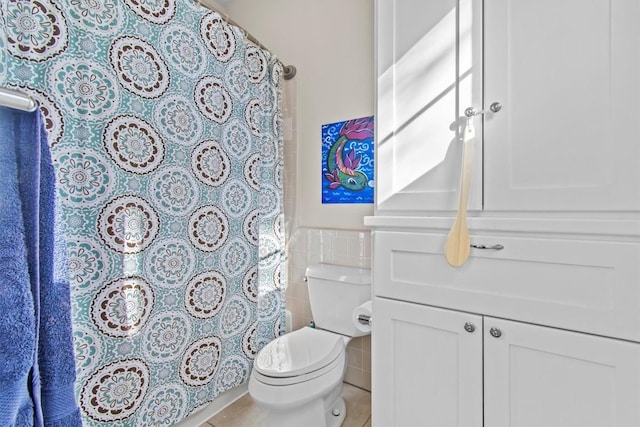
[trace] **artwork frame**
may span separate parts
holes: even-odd
[[[375,172],[374,157],[374,116],[370,116],[322,125],[322,204],[374,204],[374,176]]]

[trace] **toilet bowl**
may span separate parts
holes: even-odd
[[[346,345],[349,338],[317,329],[305,327],[273,341],[262,349],[255,361],[249,384],[249,392],[258,405],[270,411],[269,418],[269,426],[300,426],[311,427],[340,426],[345,416],[344,403],[340,397],[342,381],[346,367]]]
[[[347,364],[346,347],[352,337],[366,335],[353,325],[351,318],[352,310],[370,298],[370,270],[319,264],[307,268],[307,274],[311,306],[317,328],[305,327],[275,339],[260,350],[255,360],[249,382],[249,392],[257,405],[269,411],[268,425],[272,427],[339,427],[346,416],[346,407],[341,395],[342,383]],[[323,325],[328,325],[332,330],[323,329]]]

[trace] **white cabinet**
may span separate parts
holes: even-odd
[[[461,153],[459,118],[468,105],[481,105],[482,84],[481,47],[481,2],[474,0],[382,0],[376,2],[377,32],[377,67],[376,164],[377,172],[376,187],[377,209],[383,211],[453,210],[456,206]],[[478,138],[475,152],[472,185],[469,207],[478,211],[482,206],[482,141]]]
[[[503,105],[499,113],[486,115],[484,132],[484,206],[486,210],[565,211],[609,211],[640,210],[640,3],[636,0],[490,0],[484,2],[484,75],[485,105],[498,101]]]
[[[585,426],[640,426],[640,151],[640,0],[376,0],[377,91],[376,182],[376,215],[364,220],[373,230],[373,427],[414,426],[560,427]],[[474,117],[476,132],[468,223],[472,247],[469,259],[459,268],[449,267],[442,253],[457,205],[462,144],[460,138],[467,106],[485,112]],[[477,325],[473,334],[464,330],[467,321]],[[486,112],[496,102],[501,105],[500,111]],[[491,327],[501,332],[492,337]]]
[[[387,427],[443,426],[482,427],[482,316],[438,309],[379,298],[374,298],[373,305],[375,315],[372,348],[373,377],[372,382],[372,418],[374,426]],[[475,329],[475,333],[467,333],[464,328],[465,323]]]
[[[377,214],[403,214],[455,210],[460,170],[460,128],[464,123],[464,108],[487,109],[493,102],[500,102],[502,110],[475,117],[476,132],[470,210],[546,212],[640,211],[640,101],[640,3],[636,0],[490,0],[378,0],[376,12],[377,30]]]
[[[541,427],[640,426],[640,344],[631,343],[566,331],[380,298],[374,298],[375,317],[373,341],[373,370],[372,421],[374,427],[452,426]]]
[[[484,318],[484,417],[486,426],[497,427],[631,427],[640,425],[640,344],[587,335],[492,318]],[[493,327],[495,334],[501,334],[497,339],[489,333]]]

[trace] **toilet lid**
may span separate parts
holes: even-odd
[[[344,338],[340,335],[325,331],[308,327],[305,327],[280,337],[267,344],[258,354],[253,367],[263,375],[271,377],[290,377],[302,375],[325,367],[338,357],[344,350]]]

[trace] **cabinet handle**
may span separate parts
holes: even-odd
[[[485,249],[496,250],[500,250],[504,249],[504,246],[500,244],[496,244],[491,246],[481,245],[472,244],[470,245],[472,248],[479,249]]]
[[[468,107],[465,111],[465,116],[469,118],[480,115],[483,115],[489,111],[486,110],[484,110],[476,111],[474,107]],[[489,110],[490,112],[494,113],[498,113],[502,108],[502,105],[498,102],[494,102],[489,106]]]
[[[474,324],[470,322],[466,322],[464,325],[464,328],[467,332],[472,333],[475,331],[475,326]]]
[[[489,334],[495,338],[497,338],[501,337],[502,333],[501,330],[495,327],[492,327],[489,332],[491,333]]]

